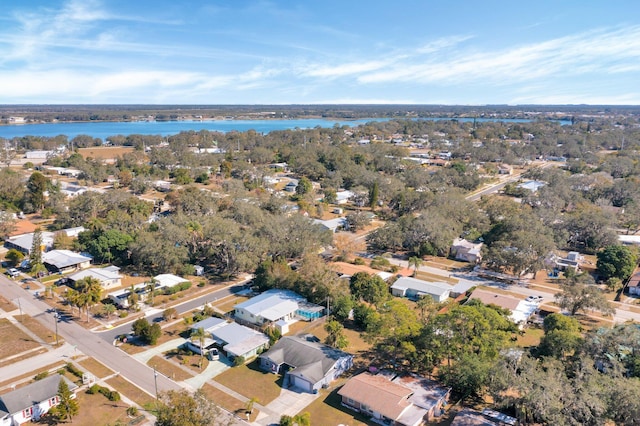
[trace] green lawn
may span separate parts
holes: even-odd
[[[341,398],[337,393],[338,387],[331,390],[320,389],[321,396],[304,409],[302,412],[309,412],[311,415],[311,424],[336,425],[347,425],[351,426],[372,425],[377,425],[360,414],[350,410],[341,405]],[[340,383],[345,382],[342,379]]]
[[[257,361],[255,360],[246,365],[231,368],[216,376],[214,380],[248,398],[256,398],[263,406],[272,401],[280,395],[282,383],[282,379],[280,375],[264,372],[258,368]]]

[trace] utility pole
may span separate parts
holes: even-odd
[[[158,401],[158,393],[157,382],[157,378],[158,374],[156,370],[155,365],[153,367],[154,374],[154,378],[155,392],[156,401]]]
[[[53,315],[55,323],[55,333],[56,345],[57,347],[59,343],[58,336],[58,320],[59,316],[57,310],[54,310],[54,314]]]

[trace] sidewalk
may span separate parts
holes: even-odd
[[[151,348],[143,352],[138,353],[131,355],[135,359],[146,365],[148,361],[152,358],[157,355],[161,355],[165,352],[175,349],[186,342],[186,339],[182,338],[177,338]]]
[[[0,368],[0,377],[4,379],[8,379],[32,373],[37,370],[56,363],[61,363],[61,364],[69,362],[73,356],[78,354],[74,346],[66,343],[58,348],[37,355],[5,366]]]
[[[280,396],[262,408],[256,420],[253,425],[267,426],[273,424],[278,424],[282,415],[295,416],[322,394],[313,394],[293,389],[283,389],[281,391]]]

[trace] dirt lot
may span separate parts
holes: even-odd
[[[0,321],[0,342],[4,342],[0,347],[0,359],[2,359],[12,355],[15,355],[28,350],[33,349],[40,345],[30,337],[15,326],[7,319],[2,318]]]
[[[45,342],[51,344],[55,344],[56,340],[55,332],[50,330],[42,325],[36,320],[26,315],[18,315],[13,317],[33,333]],[[64,341],[60,336],[57,341],[60,343]],[[53,317],[51,321],[53,324]]]
[[[132,147],[89,147],[87,148],[79,148],[78,151],[85,159],[90,157],[94,159],[100,160],[104,160],[115,159],[127,153],[133,152],[136,149]]]

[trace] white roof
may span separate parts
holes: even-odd
[[[623,244],[640,244],[640,235],[619,235],[618,237],[619,241]]]
[[[528,302],[525,300],[521,300],[518,304],[516,308],[512,312],[510,318],[517,324],[521,324],[525,323],[530,316],[539,308],[539,304],[535,302]]]
[[[336,194],[336,201],[346,201],[350,198],[354,196],[354,194],[353,192],[348,190],[343,190],[345,191],[337,191]]]
[[[215,329],[211,333],[213,338],[218,341],[222,341],[226,343],[222,349],[236,356],[241,356],[269,342],[269,338],[264,334],[234,322],[232,322]]]
[[[275,321],[285,316],[294,312],[298,309],[298,303],[305,300],[303,297],[289,290],[271,289],[257,296],[237,305],[236,308],[245,310],[255,316],[262,317],[270,321]]]
[[[72,281],[77,281],[83,279],[87,277],[92,277],[102,281],[114,280],[122,278],[120,274],[106,268],[90,268],[75,273],[68,276]]]
[[[452,287],[451,285],[441,282],[429,282],[410,277],[401,277],[390,287],[393,289],[397,289],[404,290],[411,289],[421,293],[441,296],[451,291]]]
[[[33,237],[34,233],[28,233],[14,236],[7,239],[8,242],[23,249],[28,252],[31,250],[33,243]],[[46,247],[50,247],[53,245],[54,233],[46,231],[41,231],[42,239],[42,245]]]
[[[181,283],[190,281],[186,279],[172,274],[161,274],[152,278],[157,281],[160,287],[172,287],[177,285]]]
[[[346,219],[342,217],[327,220],[313,219],[314,224],[319,224],[324,226],[330,230],[334,232],[337,228],[345,225],[346,223]]]
[[[214,329],[222,326],[226,323],[225,319],[214,317],[210,317],[193,324],[190,328],[194,330],[201,328],[207,332],[209,332]]]
[[[91,258],[87,256],[67,250],[53,250],[43,254],[42,257],[43,263],[47,263],[55,266],[58,268],[62,268],[75,265],[86,262],[91,260]]]

